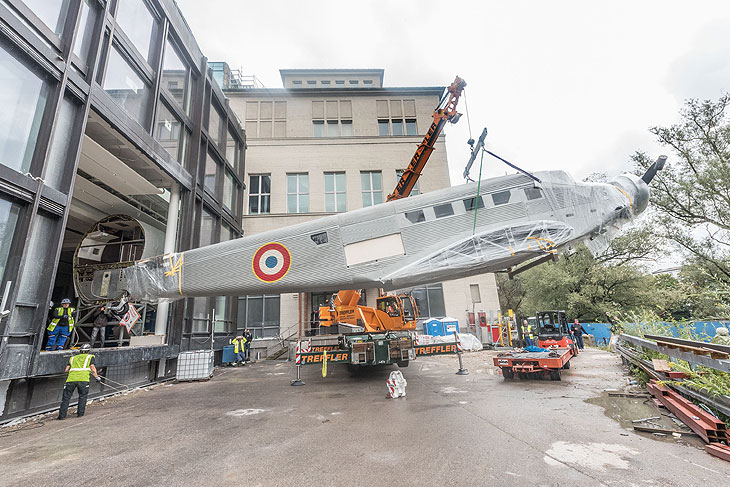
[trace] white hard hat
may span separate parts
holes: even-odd
[[[722,336],[728,336],[729,333],[728,328],[724,327],[718,327],[716,330],[716,334]]]

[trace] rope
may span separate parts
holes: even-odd
[[[474,207],[474,216],[473,231],[472,235],[474,235],[477,221],[478,204],[480,195],[480,186],[482,178],[482,170],[483,162],[484,150],[482,150],[480,160],[480,168],[478,182],[477,192],[476,197],[474,200],[475,209]]]
[[[468,105],[466,94],[466,90],[464,88],[462,95],[464,99],[464,103],[466,116],[467,120],[469,135],[469,139],[473,140],[471,127],[469,114]]]

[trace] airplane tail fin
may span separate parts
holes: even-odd
[[[644,174],[641,179],[648,185],[653,179],[658,171],[663,169],[668,156],[660,155],[656,161]]]

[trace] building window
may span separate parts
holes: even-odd
[[[205,297],[197,297],[193,299],[193,312],[192,325],[191,329],[192,333],[209,333],[210,331],[209,325],[210,319],[209,298]]]
[[[79,26],[74,42],[73,53],[84,63],[83,68],[84,70],[88,68],[89,55],[91,50],[94,33],[94,27],[97,15],[97,9],[93,0],[83,0],[81,3],[81,8]]]
[[[382,175],[381,171],[361,171],[362,197],[362,203],[363,207],[372,206],[383,202],[382,181]]]
[[[353,136],[352,117],[352,104],[350,100],[328,100],[326,101],[312,101],[312,108],[313,130],[313,137],[324,137]]]
[[[127,113],[144,127],[147,128],[147,113],[150,99],[151,89],[131,65],[124,58],[115,45],[110,52],[103,88]]]
[[[271,189],[270,184],[271,176],[268,174],[263,174],[259,175],[249,175],[249,214],[259,214],[270,213],[270,199]]]
[[[23,0],[32,12],[57,35],[61,36],[68,11],[70,1],[57,1],[53,2],[46,0]]]
[[[235,181],[232,173],[226,169],[223,182],[223,194],[222,201],[224,208],[228,210],[231,214],[235,213],[235,208],[234,204],[236,200],[236,196],[238,192],[238,185]]]
[[[222,122],[225,118],[221,114],[215,104],[211,103],[209,113],[208,134],[210,138],[216,145],[221,146],[221,130]]]
[[[349,80],[349,84],[352,85],[357,85],[359,84],[359,80]]]
[[[216,191],[217,187],[217,175],[219,171],[219,165],[212,155],[208,152],[206,159],[204,178],[204,186],[206,190],[208,190],[211,195],[217,198],[218,196]]]
[[[434,211],[436,218],[440,218],[454,215],[454,211],[451,203],[445,203],[447,204],[438,205],[434,207]]]
[[[342,212],[346,211],[346,187],[345,172],[324,172],[325,198],[325,212]]]
[[[292,83],[294,85],[302,85],[302,81],[300,80],[293,80]]]
[[[29,170],[35,149],[48,95],[48,84],[40,77],[25,67],[13,54],[14,49],[9,49],[4,45],[0,43],[0,83],[2,87],[0,91],[0,146],[0,163],[19,172],[24,173]]]
[[[280,325],[280,295],[264,295],[262,296],[248,296],[239,298],[238,314],[237,325],[239,330],[248,328],[255,337],[271,337],[275,336],[279,333]]]
[[[182,163],[184,159],[184,148],[185,144],[181,143],[186,135],[184,128],[182,123],[161,100],[157,110],[157,115],[155,137],[161,144],[166,151],[177,161]]]
[[[324,85],[330,85],[331,83],[331,81],[329,80],[321,80],[321,84]]]
[[[190,114],[190,103],[188,94],[189,78],[189,68],[182,60],[176,49],[168,38],[165,46],[165,50],[162,74],[162,81],[161,86],[166,89],[184,113]]]
[[[157,31],[157,23],[153,15],[149,10],[145,2],[141,0],[117,0],[118,6],[116,16],[117,23],[132,43],[149,64],[153,66],[154,54],[154,42]]]
[[[416,301],[420,318],[426,318],[442,317],[446,316],[442,284],[436,284],[412,289],[411,293]]]
[[[316,80],[307,80],[307,84],[311,86],[313,86],[317,84]]]
[[[20,212],[21,206],[4,197],[0,196],[0,282],[5,282],[4,273],[11,248],[16,226]]]
[[[371,85],[373,84],[373,80],[363,80],[363,84],[366,85]]]
[[[335,83],[337,85],[343,85],[345,84],[344,80],[336,80]]]
[[[416,120],[415,105],[415,100],[376,100],[376,113],[378,124],[378,136],[389,136],[418,135]]]
[[[234,324],[232,319],[231,306],[232,300],[227,296],[217,296],[215,299],[215,315],[214,332],[219,333],[234,332]]]
[[[287,108],[286,101],[250,101],[246,103],[246,116],[245,125],[248,138],[271,138],[273,137],[282,138],[286,137],[286,120]]]
[[[420,182],[418,181],[417,180],[411,191],[409,195],[410,196],[415,196],[420,194]],[[398,182],[402,176],[404,172],[404,170],[396,170],[396,175]]]
[[[484,203],[482,197],[477,198],[469,198],[462,200],[466,211],[473,211],[477,208],[480,209],[484,208]]]
[[[287,174],[287,213],[309,213],[308,177],[308,173],[296,173],[294,174]]]
[[[217,217],[205,208],[202,209],[201,216],[199,246],[201,247],[213,244],[215,241]]]
[[[70,163],[74,163],[69,156],[70,145],[73,138],[74,131],[82,120],[78,117],[79,107],[74,97],[67,95],[61,100],[61,106],[56,119],[53,137],[46,163],[46,168],[44,178],[45,184],[64,193],[68,193],[68,188],[70,184],[71,175],[69,169]]]

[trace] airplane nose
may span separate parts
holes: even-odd
[[[629,198],[631,207],[632,214],[635,216],[641,213],[647,208],[649,200],[649,188],[647,183],[639,177],[632,174],[622,174],[609,182],[618,188]]]

